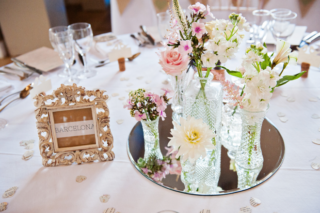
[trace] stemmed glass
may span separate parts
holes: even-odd
[[[91,27],[91,25],[87,23],[74,23],[76,24],[69,25],[68,28],[72,36],[75,43],[75,48],[80,55],[82,56],[84,64],[84,70],[82,74],[80,74],[79,78],[86,79],[86,78],[90,78],[96,75],[96,70],[89,70],[87,62],[87,54],[93,44],[93,35]]]
[[[53,27],[49,29],[49,39],[53,48],[54,48],[54,50],[58,52],[58,51],[55,44],[54,38],[56,33],[66,32],[68,31],[68,27],[66,26],[56,26],[58,27]],[[60,77],[64,78],[68,77],[67,69],[64,69],[62,73],[61,71],[58,75]],[[75,75],[77,71],[73,69],[71,69],[70,72],[73,75]]]
[[[275,11],[271,12],[272,19],[271,28],[272,35],[277,39],[275,40],[279,39],[286,40],[294,31],[296,24],[296,20],[297,14],[293,12],[283,9],[280,11]]]
[[[79,79],[73,77],[70,70],[72,65],[75,58],[74,42],[71,33],[70,35],[68,31],[64,32],[61,32],[55,33],[53,41],[58,53],[60,57],[63,61],[64,62],[67,74],[67,78],[66,82],[63,83],[68,84],[78,83]]]
[[[163,41],[164,40],[166,39],[167,29],[171,28],[170,27],[170,14],[166,12],[161,12],[163,13],[159,13],[157,14],[157,18],[158,30],[160,35]]]
[[[258,42],[262,43],[267,33],[268,29],[270,13],[270,11],[266,10],[254,10],[252,13],[254,17],[254,34],[256,42]]]

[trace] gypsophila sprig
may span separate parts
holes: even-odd
[[[165,93],[161,96],[158,95],[150,92],[147,92],[143,89],[137,89],[139,90],[131,91],[129,94],[129,99],[127,100],[127,104],[123,107],[130,110],[130,115],[136,119],[137,121],[146,120],[152,121],[158,119],[156,118],[160,117],[164,120],[166,116],[165,112],[164,112],[167,106],[167,104],[169,100],[167,96],[168,90],[165,90]]]

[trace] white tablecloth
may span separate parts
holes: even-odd
[[[129,133],[136,122],[123,107],[123,103],[118,98],[123,96],[127,97],[126,89],[135,89],[143,87],[159,90],[163,86],[162,82],[167,77],[161,70],[156,53],[157,48],[140,48],[142,55],[132,62],[126,62],[127,71],[118,73],[118,64],[115,62],[97,69],[98,73],[96,77],[82,81],[78,84],[88,89],[100,88],[106,90],[109,96],[113,93],[120,93],[118,97],[112,97],[108,103],[111,114],[111,128],[114,139],[114,150],[116,158],[113,162],[103,162],[79,165],[61,166],[51,168],[43,167],[39,153],[33,101],[30,97],[14,102],[6,109],[0,113],[0,117],[9,121],[9,125],[4,129],[0,131],[0,195],[9,188],[15,186],[19,187],[15,195],[10,198],[0,198],[0,202],[8,202],[8,208],[5,212],[17,213],[24,212],[40,213],[59,212],[77,213],[100,212],[112,206],[122,213],[155,213],[162,210],[169,209],[184,213],[196,213],[203,209],[209,209],[213,212],[238,212],[241,207],[250,206],[249,201],[250,197],[257,197],[263,202],[259,207],[253,208],[253,212],[267,213],[320,212],[320,171],[313,170],[310,166],[312,162],[320,163],[320,146],[312,143],[313,139],[320,138],[320,119],[311,119],[312,114],[316,113],[320,114],[320,100],[311,103],[308,98],[319,97],[320,93],[320,73],[318,69],[310,68],[308,79],[299,79],[275,90],[267,115],[280,131],[284,139],[286,147],[285,160],[279,171],[270,179],[261,185],[250,190],[232,195],[207,197],[186,195],[165,189],[147,180],[133,167],[127,155],[126,145]],[[35,139],[35,156],[27,161],[21,159],[25,149],[19,145],[20,140]],[[1,75],[0,79],[5,79],[13,84],[16,91],[21,89],[34,80],[34,77],[21,82]],[[246,45],[244,41],[236,59],[229,60],[226,65],[232,69],[238,67]],[[57,72],[44,74],[52,80],[54,90],[64,81],[57,76]],[[300,66],[289,66],[284,74],[293,74],[300,71]],[[285,113],[289,119],[286,123],[282,123],[277,116],[278,111]],[[104,194],[110,194],[110,200],[106,203],[101,203],[99,197]],[[127,44],[134,45],[129,35],[124,35],[120,38]],[[288,102],[282,95],[283,92],[295,98],[295,102]],[[88,179],[80,183],[74,181],[78,175],[84,175]],[[120,77],[128,77],[129,81],[120,81]],[[124,119],[123,124],[116,124],[118,119]],[[145,76],[140,81],[137,76]],[[103,49],[106,44],[99,44]],[[134,85],[127,86],[129,82]]]

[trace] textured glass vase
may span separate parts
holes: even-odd
[[[227,149],[228,149],[228,155],[231,160],[234,160],[236,152],[239,146],[241,141],[242,127],[242,121],[238,107],[235,111],[235,107],[230,105],[227,103],[223,106],[222,115],[221,136],[221,141],[223,146]]]
[[[247,111],[243,109],[240,109],[240,113],[242,121],[242,130],[241,141],[240,145],[237,150],[235,158],[235,164],[237,172],[238,178],[238,188],[242,189],[250,187],[255,183],[258,176],[262,168],[264,159],[262,153],[260,143],[260,138],[263,120],[264,120],[267,110],[256,112]]]
[[[172,102],[171,107],[173,111],[172,116],[172,120],[177,122],[178,124],[180,121],[180,117],[184,116],[183,115],[183,98],[184,80],[185,74],[183,73],[177,76],[171,76],[171,79],[170,79],[172,87],[175,89],[173,89]]]
[[[200,78],[196,72],[193,79],[184,93],[183,108],[183,114],[184,118],[191,116],[197,119],[202,119],[216,135],[216,137],[212,138],[212,142],[215,146],[215,149],[211,150],[206,150],[207,154],[205,158],[200,158],[193,164],[187,162],[182,165],[182,173],[183,171],[182,180],[185,185],[185,191],[196,193],[215,193],[216,191],[220,175],[221,157],[220,128],[222,104],[222,88],[220,82],[212,82],[213,76],[210,72],[208,78]],[[203,76],[205,76],[205,72],[203,72]]]
[[[163,159],[163,156],[160,149],[159,142],[159,130],[158,132],[159,116],[158,118],[152,121],[149,121],[141,120],[142,125],[143,129],[144,139],[144,149],[145,147],[144,159],[146,160],[148,159],[150,155],[156,155],[158,159]]]

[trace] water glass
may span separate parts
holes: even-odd
[[[63,83],[67,84],[71,84],[76,83],[76,85],[79,81],[78,79],[73,77],[70,70],[72,65],[75,58],[74,42],[72,36],[68,32],[61,32],[55,33],[53,40],[53,42],[60,57],[63,61],[65,65],[65,67],[67,71],[67,78],[66,82]]]
[[[157,16],[157,21],[158,29],[160,36],[163,39],[161,40],[165,40],[166,39],[167,31],[170,27],[170,14],[166,12],[161,12],[163,13],[158,13]]]
[[[76,23],[68,26],[69,31],[73,38],[75,44],[75,48],[80,55],[82,56],[84,64],[84,70],[82,74],[78,77],[83,79],[90,78],[96,75],[96,71],[94,70],[89,70],[87,62],[87,54],[92,46],[93,46],[93,35],[91,27],[91,25],[87,23]]]
[[[279,39],[285,40],[290,36],[291,36],[295,29],[296,24],[296,20],[297,14],[293,12],[290,11],[290,13],[287,11],[277,11],[279,12],[275,12],[271,13],[272,18],[271,29],[272,34],[275,38],[276,40]]]
[[[57,27],[53,27],[49,29],[49,39],[51,43],[51,44],[55,51],[57,51],[57,50],[54,39],[56,33],[66,32],[68,31],[68,27],[66,26],[55,26]],[[64,69],[63,72],[61,72],[57,75],[62,78],[67,78],[68,76],[67,69]],[[76,75],[77,71],[73,69],[70,70],[70,71],[72,75]]]
[[[270,11],[261,9],[262,10],[254,10],[252,14],[253,14],[254,18],[254,27],[253,25],[255,41],[261,43],[262,43],[266,36],[268,31],[269,19],[270,15]]]

